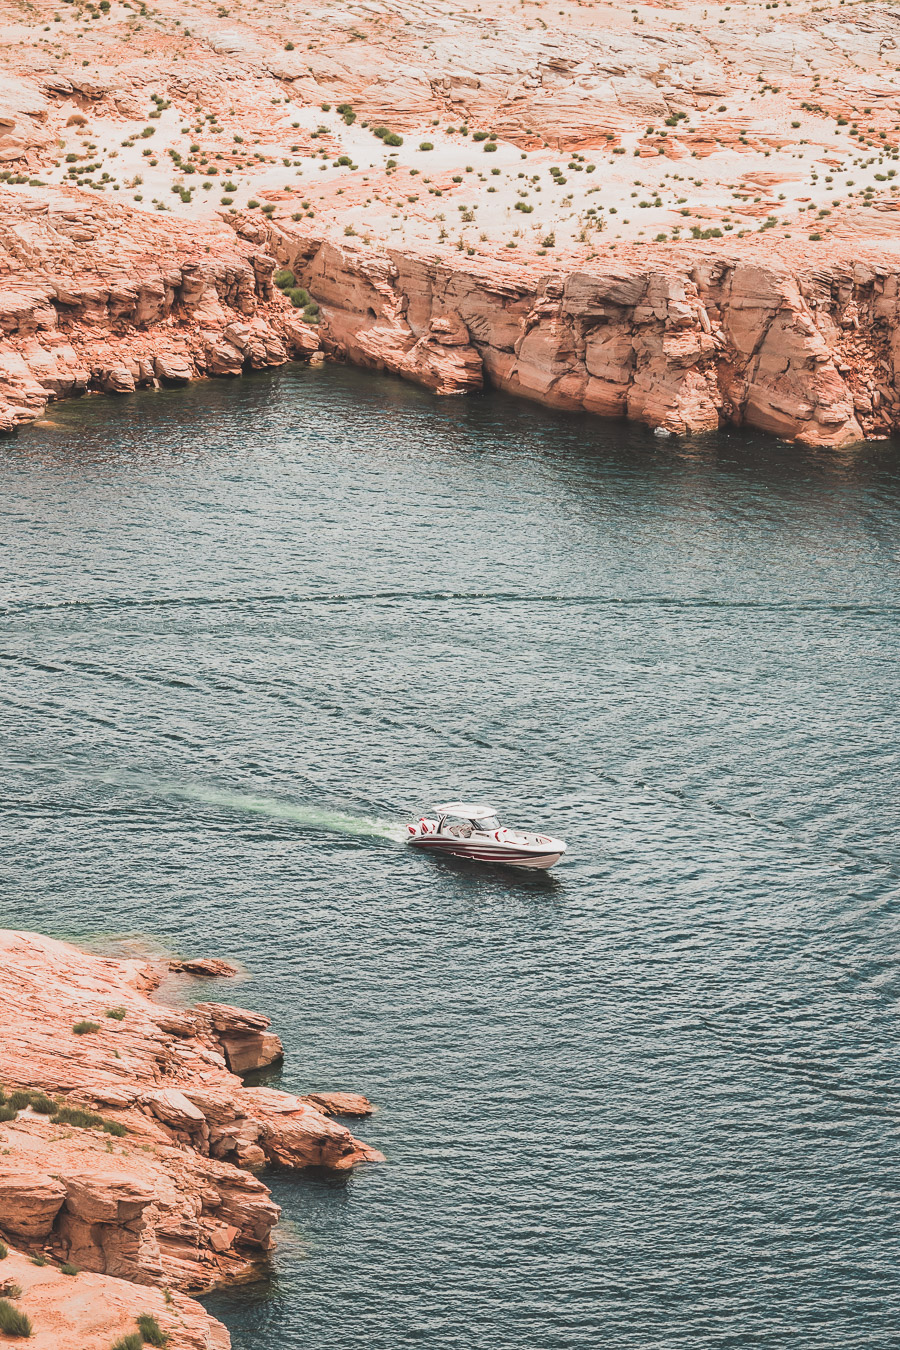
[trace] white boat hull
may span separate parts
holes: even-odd
[[[514,867],[543,870],[550,868],[559,860],[565,850],[556,846],[543,849],[539,846],[527,846],[511,844],[490,843],[484,840],[466,840],[437,835],[411,837],[408,842],[412,846],[431,853],[466,858],[476,861]]]

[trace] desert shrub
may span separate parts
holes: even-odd
[[[75,1034],[81,1035],[95,1032],[100,1029],[100,1024],[89,1020],[83,1020],[73,1025],[72,1030]]]
[[[285,291],[291,301],[292,305],[296,308],[302,308],[310,303],[310,296],[304,287],[295,287]]]
[[[144,1342],[155,1347],[161,1347],[167,1345],[168,1337],[162,1330],[157,1320],[152,1314],[138,1314],[137,1321]]]
[[[319,310],[318,303],[311,299],[308,299],[304,309],[304,313],[306,317],[318,314]]]
[[[396,133],[392,132],[388,132],[383,138],[383,144],[391,146],[401,146],[403,143],[403,138]]]
[[[0,1240],[0,1260],[5,1259],[8,1255],[9,1250],[5,1243]]]
[[[284,44],[284,49],[287,51],[291,51],[295,50],[295,44],[289,41]]]
[[[31,1263],[38,1267],[44,1267],[48,1265],[48,1260],[46,1256],[40,1253],[31,1258]]]
[[[256,199],[252,199],[247,202],[248,209],[254,209],[259,208],[260,204]]]
[[[289,269],[279,269],[275,274],[273,279],[275,286],[282,290],[287,290],[295,286],[296,280],[293,272]]]
[[[0,1296],[6,1298],[15,1300],[21,1297],[23,1292],[22,1288],[19,1284],[12,1281],[6,1281],[0,1285]]]
[[[125,1336],[119,1339],[111,1348],[111,1350],[143,1350],[143,1340],[140,1334],[136,1332]]]
[[[0,1298],[0,1329],[4,1334],[12,1337],[27,1338],[32,1335],[32,1325],[30,1319],[16,1308],[7,1300]]]
[[[318,306],[314,304],[305,307],[303,313],[304,320],[310,323],[318,323]]]
[[[52,1115],[56,1108],[55,1104],[41,1091],[18,1090],[9,1095],[8,1106],[17,1111],[29,1106],[33,1109],[43,1114]]]
[[[89,1111],[75,1107],[61,1106],[55,1110],[52,1118],[53,1124],[66,1124],[81,1128],[99,1127],[103,1123],[101,1117]]]
[[[60,1267],[60,1272],[68,1276],[77,1276],[79,1273],[79,1268],[70,1262],[65,1262]]]
[[[16,1119],[18,1114],[17,1109],[9,1105],[0,1106],[0,1123],[4,1122],[8,1122]]]
[[[420,143],[419,148],[422,151],[429,151],[434,149],[434,144],[429,141],[424,141]]]

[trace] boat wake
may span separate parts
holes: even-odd
[[[406,833],[402,824],[371,817],[353,815],[324,807],[302,804],[275,797],[217,788],[206,784],[154,779],[141,775],[110,773],[103,775],[103,781],[126,787],[138,788],[158,796],[174,798],[245,814],[292,823],[311,830],[365,838],[383,839],[402,842]]]

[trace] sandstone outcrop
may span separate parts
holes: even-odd
[[[48,399],[77,395],[91,388],[121,395],[154,383],[178,384],[203,375],[226,376],[326,350],[332,358],[398,374],[445,395],[494,386],[559,408],[628,417],[679,435],[744,425],[813,445],[839,446],[900,429],[900,256],[862,248],[813,266],[801,257],[763,262],[707,245],[681,246],[649,258],[636,250],[602,264],[549,270],[543,263],[488,263],[448,253],[396,251],[307,232],[283,215],[264,223],[239,215],[217,226],[217,262],[146,260],[139,275],[99,274],[51,282],[34,270],[0,293],[0,430],[40,417]],[[280,1050],[263,1026],[242,1030],[243,1052],[229,1042],[229,1064],[240,1073],[275,1061]],[[287,264],[318,303],[317,326],[305,322],[269,281],[277,264]],[[160,226],[160,251],[189,248],[180,226]]]
[[[899,420],[894,347],[900,262],[900,94],[895,13],[883,4],[738,6],[701,14],[684,0],[658,5],[541,5],[492,0],[466,11],[402,3],[391,12],[362,7],[346,25],[310,6],[233,8],[197,0],[190,15],[117,4],[89,11],[37,1],[19,13],[0,55],[0,432],[38,418],[49,400],[101,391],[125,400],[137,389],[276,366],[293,357],[319,364],[323,353],[410,378],[443,395],[496,386],[555,406],[633,418],[674,433],[745,424],[814,444],[841,446],[863,435],[890,435]],[[297,272],[291,300],[272,283],[275,259]]]
[[[239,973],[238,967],[224,959],[216,958],[195,958],[186,960],[169,960],[169,969],[173,971],[212,978],[217,977],[233,977]]]
[[[139,961],[103,959],[31,933],[0,932],[0,1000],[4,1009],[4,1034],[0,1047],[0,1083],[16,1116],[0,1122],[0,1233],[12,1246],[136,1284],[196,1292],[244,1275],[267,1255],[279,1212],[265,1184],[252,1171],[269,1162],[288,1167],[322,1166],[342,1170],[382,1157],[334,1119],[331,1099],[302,1098],[270,1088],[246,1088],[226,1063],[270,1063],[282,1048],[264,1016],[216,1002],[182,1010],[153,1002],[147,992],[160,978]]]
[[[291,357],[308,357],[320,347],[316,327],[302,321],[282,294],[270,284],[275,260],[215,220],[197,228],[170,221],[157,222],[129,209],[96,202],[88,211],[81,202],[65,197],[26,203],[0,191],[0,431],[8,431],[39,416],[50,399],[75,396],[93,390],[125,396],[140,387],[183,384],[207,376],[239,376],[246,370],[282,365]],[[83,227],[84,240],[69,229],[74,219]]]
[[[404,254],[302,235],[288,224],[271,224],[268,246],[295,271],[319,302],[322,340],[333,357],[393,372],[443,392],[463,392],[484,382],[556,407],[632,418],[672,433],[697,433],[728,425],[754,427],[811,445],[838,446],[900,430],[900,261],[857,259],[816,267],[757,263],[705,249],[675,253],[664,263],[643,260],[558,273]],[[466,353],[460,364],[442,360],[443,382],[433,380],[435,350]]]

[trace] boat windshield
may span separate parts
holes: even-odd
[[[472,822],[476,829],[482,832],[489,833],[499,828],[500,824],[499,818],[495,815],[491,815],[483,818],[475,819]]]

